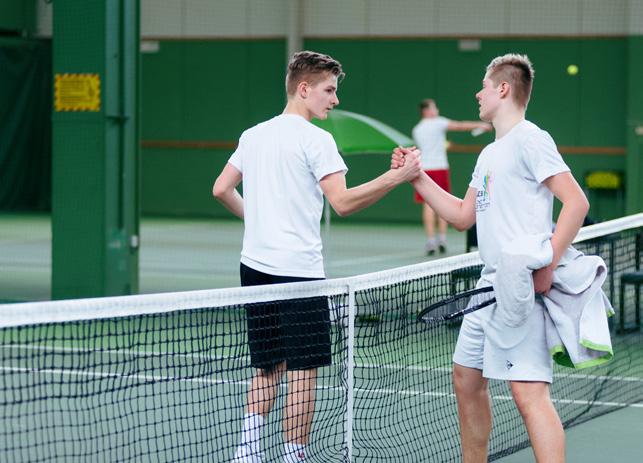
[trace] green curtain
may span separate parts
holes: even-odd
[[[48,211],[51,207],[51,152],[52,52],[50,40],[13,38],[0,38],[0,210],[9,211]]]

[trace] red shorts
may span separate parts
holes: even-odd
[[[450,177],[448,169],[442,169],[438,170],[426,170],[425,173],[439,185],[445,191],[450,193]],[[415,191],[414,197],[416,203],[424,203],[423,198]]]

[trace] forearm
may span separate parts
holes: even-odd
[[[556,268],[560,259],[575,238],[581,226],[588,211],[589,206],[584,196],[582,196],[563,204],[551,241],[553,252],[552,268]]]
[[[491,128],[489,124],[485,122],[479,121],[453,121],[449,124],[448,129],[450,131],[468,131],[476,129],[481,129],[490,130]]]
[[[461,231],[470,228],[475,221],[475,214],[467,211],[465,207],[465,201],[445,191],[438,185],[427,175],[423,173],[412,183],[414,187],[428,205],[442,218],[453,225],[457,229]]]
[[[228,210],[236,216],[243,220],[244,216],[243,203],[243,199],[242,197],[235,188],[235,189],[228,190],[224,191],[217,195],[215,195],[216,199]]]
[[[400,182],[396,182],[392,170],[387,172],[368,182],[352,188],[347,189],[340,195],[335,200],[332,205],[336,212],[341,216],[346,216],[361,210],[377,202],[396,186]]]

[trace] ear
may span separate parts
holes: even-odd
[[[505,81],[504,81],[500,83],[499,88],[499,93],[501,98],[505,98],[509,96],[510,90],[511,88],[509,83]]]
[[[298,85],[297,88],[297,92],[302,99],[303,99],[307,98],[310,88],[310,87],[309,83],[305,81],[301,81]]]

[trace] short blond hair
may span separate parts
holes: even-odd
[[[311,84],[315,84],[323,80],[330,75],[335,75],[339,83],[345,75],[342,69],[341,63],[330,56],[312,51],[301,51],[293,54],[288,64],[286,80],[286,86],[287,94],[291,96],[295,94],[297,86],[303,81],[307,81]]]
[[[531,94],[535,72],[532,64],[527,55],[511,54],[505,54],[494,58],[486,68],[488,78],[497,86],[503,81],[510,84],[514,101],[526,108]]]

